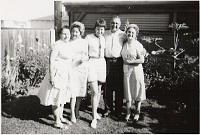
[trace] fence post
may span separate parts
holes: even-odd
[[[58,32],[59,32],[62,26],[62,2],[60,1],[54,1],[54,22],[55,36],[56,40],[60,39],[59,38]]]
[[[55,30],[54,29],[50,29],[50,49],[55,42]]]

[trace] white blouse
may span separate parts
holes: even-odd
[[[88,43],[89,51],[88,50],[89,57],[102,58],[104,57],[105,45],[105,38],[103,36],[99,37],[97,37],[93,34],[88,34],[90,35],[87,35],[85,39],[86,39]]]
[[[53,59],[57,60],[58,58],[66,60],[67,59],[72,59],[72,57],[73,53],[69,50],[71,50],[71,46],[70,46],[69,42],[66,42],[59,40],[56,42],[55,43],[55,44],[53,48],[52,49],[53,54],[52,55]]]
[[[138,55],[144,55],[144,49],[142,44],[136,40],[130,44],[126,43],[124,45],[122,51],[122,57],[124,61],[128,60],[137,59]]]
[[[70,44],[72,49],[71,51],[73,54],[73,59],[76,60],[76,59],[78,60],[82,59],[83,60],[88,60],[88,44],[86,40],[81,38],[77,39],[73,41],[72,39],[70,42]]]

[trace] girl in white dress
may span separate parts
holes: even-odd
[[[124,86],[125,96],[127,103],[127,114],[125,119],[128,121],[130,117],[131,113],[131,108],[132,102],[136,101],[135,102],[135,105],[136,109],[134,119],[135,120],[137,121],[139,119],[141,104],[142,101],[146,99],[145,85],[144,80],[144,74],[143,70],[142,63],[144,63],[144,52],[145,52],[142,44],[138,41],[137,40],[137,36],[139,32],[139,30],[138,26],[134,24],[129,24],[126,31],[127,39],[127,43],[126,41],[124,45],[121,54],[122,52],[122,57],[124,62],[123,66],[124,74]]]
[[[41,104],[49,106],[49,105],[53,105],[52,106],[53,113],[55,117],[55,122],[54,126],[58,128],[68,128],[61,123],[63,122],[67,122],[67,120],[63,118],[63,111],[64,105],[66,102],[70,102],[71,93],[70,90],[71,85],[70,78],[71,74],[72,58],[71,48],[68,42],[69,42],[70,36],[70,31],[68,27],[64,27],[61,29],[60,36],[60,40],[56,41],[55,44],[52,49],[50,57],[50,73],[46,75],[46,76],[44,80],[41,85],[38,95],[41,101]],[[50,87],[49,83],[50,84],[52,85]],[[50,78],[50,83],[49,81]]]
[[[89,82],[90,87],[93,93],[92,100],[92,105],[93,119],[96,119],[97,112],[97,108],[98,90],[97,77],[94,70],[94,66],[93,68],[88,61],[89,60],[88,53],[88,44],[87,40],[83,39],[81,36],[83,35],[84,31],[84,24],[83,24],[79,22],[74,22],[71,27],[71,34],[72,38],[70,41],[72,48],[71,52],[72,51],[74,55],[73,60],[72,82],[73,82],[71,91],[73,96],[71,102],[71,121],[76,124],[75,107],[76,101],[76,97],[84,97],[86,96],[87,88],[87,82]]]
[[[95,67],[95,72],[97,77],[98,85],[98,92],[97,107],[98,105],[100,100],[101,92],[101,88],[103,83],[105,83],[106,77],[106,62],[104,57],[105,47],[105,38],[103,37],[104,31],[105,33],[106,21],[102,18],[101,18],[97,20],[95,26],[95,32],[94,34],[90,34],[86,36],[86,40],[88,41],[89,51],[89,63]],[[96,128],[97,123],[97,119],[101,119],[101,117],[97,114],[96,113],[97,118],[94,118],[91,124],[91,127]]]

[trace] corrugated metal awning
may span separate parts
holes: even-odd
[[[121,24],[122,29],[123,29],[127,20],[130,22],[128,23],[133,23],[137,24],[140,28],[140,30],[151,31],[166,31],[168,30],[169,20],[170,15],[167,13],[154,14],[152,13],[136,13],[134,14],[121,14],[117,15],[121,18],[122,26]],[[82,21],[87,29],[93,29],[94,27],[94,25],[97,19],[101,17],[105,19],[107,23],[107,28],[111,27],[110,26],[110,21],[113,15],[114,14],[92,14],[88,13]]]
[[[161,1],[163,0],[159,1],[147,1],[149,0],[144,1],[134,0],[135,1],[131,0],[126,1],[128,0],[86,0],[82,1],[78,0],[66,0],[62,2],[64,3],[62,4],[67,5],[158,5],[162,4],[160,5],[173,4],[175,5],[180,4],[187,4],[191,2],[187,1]]]

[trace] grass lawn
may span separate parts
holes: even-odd
[[[53,127],[54,119],[51,111],[51,107],[47,107],[39,105],[39,100],[35,94],[36,92],[24,97],[20,97],[10,102],[4,103],[2,105],[2,118],[1,133],[4,134],[97,134],[129,134],[133,134],[137,133],[141,134],[156,133],[193,133],[192,128],[188,126],[188,122],[183,114],[176,112],[173,110],[168,108],[165,104],[161,104],[155,100],[151,99],[146,100],[142,105],[142,112],[140,120],[136,123],[132,121],[126,122],[122,119],[120,120],[114,117],[103,118],[98,121],[97,129],[93,129],[89,126],[92,119],[91,105],[81,109],[80,113],[81,117],[76,124],[71,125],[67,130],[58,129]],[[64,111],[64,117],[68,119],[70,118],[70,114],[69,105],[66,105]],[[100,115],[104,107],[102,97],[101,99],[99,110]],[[123,114],[125,118],[125,105],[124,107]]]

